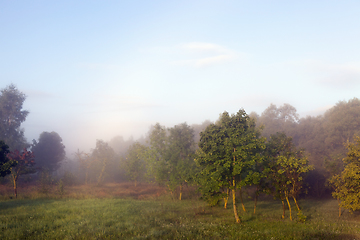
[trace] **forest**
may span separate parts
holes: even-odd
[[[163,187],[175,199],[182,200],[185,189],[195,189],[199,197],[211,206],[222,205],[225,209],[231,201],[235,222],[240,223],[241,219],[238,203],[245,211],[244,193],[254,201],[253,210],[255,214],[258,197],[268,195],[282,203],[282,218],[285,218],[285,211],[289,211],[290,221],[296,214],[301,221],[306,219],[302,212],[299,199],[307,197],[320,199],[333,198],[338,200],[339,216],[343,209],[355,211],[360,209],[360,101],[358,98],[338,102],[321,116],[300,118],[295,107],[288,104],[277,106],[272,104],[260,114],[253,112],[248,114],[240,107],[237,113],[221,112],[217,121],[213,122],[207,120],[200,124],[189,125],[185,122],[168,128],[159,123],[153,123],[146,137],[136,140],[117,136],[107,142],[97,138],[95,148],[88,152],[79,150],[66,157],[65,148],[60,135],[55,132],[42,132],[38,139],[28,143],[21,125],[30,113],[22,108],[27,97],[12,84],[0,90],[0,184],[12,184],[15,199],[20,195],[18,185],[39,185],[44,193],[55,184],[61,191],[64,187],[76,185],[89,185],[99,186],[111,182],[130,182],[135,186],[147,182]],[[297,214],[292,213],[292,205],[296,207]]]

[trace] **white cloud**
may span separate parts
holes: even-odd
[[[231,52],[230,50],[222,46],[210,43],[198,42],[191,42],[193,43],[189,43],[181,45],[182,50],[183,49],[186,49],[191,51],[204,52],[221,53],[227,53]]]
[[[81,63],[77,65],[77,67],[82,68],[83,68],[91,70],[115,70],[121,68],[121,65],[116,64],[112,64],[96,63]]]
[[[216,65],[231,61],[235,59],[237,55],[234,51],[222,46],[216,44],[200,42],[193,42],[185,44],[180,45],[177,47],[181,50],[181,54],[184,56],[185,60],[181,60],[173,61],[172,64],[177,65],[185,65],[194,67],[198,68]]]
[[[192,66],[198,68],[224,63],[224,62],[232,60],[235,57],[231,55],[222,54],[224,55],[219,55],[211,57],[209,57],[194,59],[179,61],[174,61],[173,64],[178,65],[187,65]]]

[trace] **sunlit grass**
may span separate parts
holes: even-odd
[[[295,220],[281,219],[281,203],[274,201],[267,201],[259,202],[256,214],[252,214],[252,201],[246,202],[247,213],[240,211],[243,223],[235,224],[232,208],[224,209],[220,206],[212,208],[206,206],[204,202],[197,200],[174,201],[161,199],[155,200],[139,200],[107,198],[103,199],[74,199],[52,200],[48,199],[26,200],[12,200],[0,202],[0,239],[359,239],[358,232],[360,228],[360,215],[346,213],[339,219],[337,215],[337,203],[333,200],[318,201],[310,200],[305,200],[301,202],[304,214],[308,217],[306,223],[299,223]]]

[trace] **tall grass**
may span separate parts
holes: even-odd
[[[307,217],[307,221],[303,223],[281,219],[282,210],[281,203],[274,201],[263,201],[258,203],[257,214],[252,214],[252,202],[245,202],[248,212],[240,211],[243,224],[236,224],[234,218],[232,209],[224,209],[220,206],[211,208],[201,201],[193,200],[175,201],[160,197],[156,200],[139,200],[110,198],[78,199],[63,199],[57,200],[53,199],[17,200],[0,201],[0,239],[359,239],[360,221],[359,213],[351,214],[345,212],[341,218],[337,218],[337,202],[333,200],[321,201],[310,200],[302,201],[303,212]]]

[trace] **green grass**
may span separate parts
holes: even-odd
[[[0,239],[360,239],[360,215],[346,213],[339,219],[337,215],[337,204],[335,200],[318,201],[310,200],[302,201],[303,212],[307,217],[307,221],[303,223],[287,219],[281,220],[281,203],[274,201],[259,202],[256,214],[252,214],[252,202],[246,202],[247,212],[240,211],[243,223],[235,224],[232,208],[224,210],[221,206],[212,208],[206,206],[202,201],[194,200],[175,201],[163,200],[141,200],[107,199],[79,199],[53,200],[45,199],[0,201]]]

